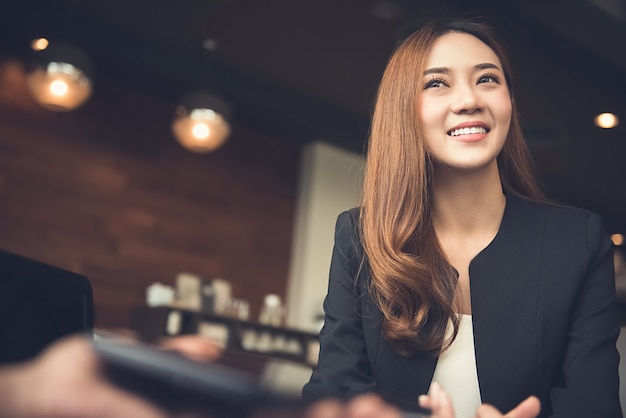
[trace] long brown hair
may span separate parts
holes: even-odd
[[[500,59],[512,101],[512,118],[507,138],[498,159],[501,181],[507,191],[534,199],[543,198],[534,176],[529,152],[524,141],[513,95],[510,65],[501,45],[486,24],[468,20],[445,20],[427,24],[404,40],[391,56],[379,86],[372,119],[364,181],[360,224],[364,249],[370,269],[371,278],[369,291],[383,313],[383,333],[399,353],[406,355],[422,350],[436,354],[450,345],[457,333],[459,322],[453,302],[457,278],[454,270],[445,257],[434,232],[431,219],[431,192],[432,162],[426,150],[420,129],[418,117],[423,73],[429,51],[437,38],[449,32],[463,32],[475,36],[491,48]],[[450,319],[454,327],[453,335],[446,341],[445,332]]]

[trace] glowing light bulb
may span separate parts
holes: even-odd
[[[58,96],[63,96],[67,94],[69,89],[68,85],[65,81],[61,80],[56,80],[50,83],[50,91],[53,95]]]
[[[595,119],[595,124],[599,127],[604,129],[608,129],[613,128],[618,125],[619,121],[616,115],[612,113],[602,113],[597,115]]]
[[[210,129],[206,124],[202,123],[197,123],[193,126],[192,131],[192,135],[193,133],[194,137],[200,140],[203,140],[207,138],[210,134]]]
[[[48,46],[49,45],[49,41],[45,38],[37,38],[39,39],[34,39],[31,43],[31,48],[36,51],[41,51],[45,50]]]

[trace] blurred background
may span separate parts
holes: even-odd
[[[180,272],[230,281],[235,296],[249,301],[251,317],[257,317],[266,294],[278,294],[288,306],[287,323],[315,332],[325,291],[335,217],[339,212],[356,204],[371,105],[385,63],[399,39],[431,17],[478,15],[493,25],[509,47],[516,78],[516,97],[539,176],[549,196],[557,202],[583,207],[601,214],[611,234],[626,234],[626,2],[622,0],[427,1],[423,0],[124,0],[23,0],[1,2],[0,14],[0,248],[85,274],[93,284],[98,327],[129,327],[132,309],[145,305],[145,287],[157,281],[171,286]],[[619,119],[613,128],[598,126],[597,115],[610,112]]]

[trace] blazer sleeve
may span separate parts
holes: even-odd
[[[362,262],[362,251],[359,243],[356,218],[358,213],[353,210],[339,214],[335,229],[335,242],[331,262],[328,290],[324,303],[325,321],[319,336],[320,342],[320,351],[318,365],[307,384],[303,387],[303,400],[309,401],[325,397],[348,397],[361,393],[376,391],[376,383],[370,373],[366,344],[363,333],[361,306],[361,295],[366,287],[357,280]]]
[[[562,363],[563,387],[554,388],[551,394],[553,418],[590,417],[622,417],[618,391],[619,384],[618,371],[619,355],[616,348],[616,341],[619,331],[615,308],[615,289],[612,250],[612,244],[604,230],[599,216],[591,213],[587,226],[588,269],[585,282],[572,313],[567,346]]]

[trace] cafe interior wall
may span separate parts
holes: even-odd
[[[13,60],[0,60],[0,248],[83,274],[90,279],[94,291],[96,326],[107,328],[130,327],[133,309],[145,305],[145,288],[156,281],[172,286],[179,272],[190,272],[206,278],[222,278],[231,281],[234,297],[249,300],[252,319],[258,314],[264,295],[271,292],[285,298],[296,207],[301,146],[297,141],[284,141],[236,124],[229,140],[221,149],[209,154],[194,154],[182,148],[170,133],[173,104],[130,86],[99,80],[92,97],[82,108],[66,113],[51,112],[36,106],[26,90],[23,64]]]

